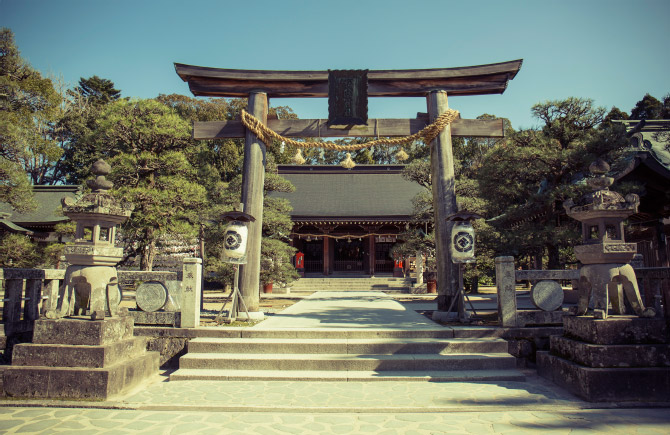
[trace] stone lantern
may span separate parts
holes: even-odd
[[[587,180],[587,183],[594,191],[582,197],[576,205],[571,199],[563,204],[568,215],[582,223],[583,244],[574,247],[576,257],[583,265],[580,271],[580,280],[579,285],[580,295],[577,311],[577,315],[585,315],[588,309],[589,297],[593,292],[594,314],[597,318],[607,318],[609,300],[612,304],[613,310],[616,314],[625,314],[624,294],[635,314],[641,317],[652,317],[656,314],[652,308],[645,309],[641,299],[634,270],[629,263],[637,251],[635,243],[625,243],[623,220],[637,212],[639,197],[632,193],[625,197],[608,189],[613,182],[613,178],[604,176],[611,168],[605,161],[599,159],[588,167],[594,177]]]
[[[47,318],[56,318],[71,315],[85,315],[90,313],[94,320],[118,314],[118,308],[121,298],[116,266],[123,256],[123,248],[115,247],[116,226],[129,218],[133,207],[118,203],[107,191],[113,187],[113,183],[104,178],[111,172],[110,166],[101,159],[93,164],[91,171],[97,177],[86,184],[93,190],[77,200],[63,198],[63,213],[76,223],[75,243],[65,247],[65,257],[70,264],[66,271],[64,288],[61,294],[56,312],[47,312]]]

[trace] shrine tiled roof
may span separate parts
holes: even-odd
[[[24,213],[19,213],[14,210],[6,203],[0,203],[0,213],[4,213],[8,215],[7,220],[21,226],[46,225],[69,220],[69,219],[60,213],[61,207],[61,199],[65,197],[70,197],[74,198],[81,186],[69,185],[60,185],[56,186],[33,186],[33,192],[35,201],[38,205],[36,210]]]
[[[278,165],[279,174],[290,181],[297,188],[291,193],[273,193],[273,196],[288,198],[293,208],[291,215],[294,220],[317,219],[349,219],[407,220],[413,213],[412,199],[425,188],[416,183],[405,179],[401,175],[404,165],[358,165],[351,169],[345,169],[336,165]]]

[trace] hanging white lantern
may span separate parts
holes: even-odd
[[[248,229],[244,222],[236,221],[231,221],[229,225],[226,228],[224,239],[224,255],[229,258],[234,259],[242,259],[246,254]]]
[[[475,236],[474,229],[469,221],[458,221],[454,223],[451,234],[451,250],[452,262],[457,263],[467,263],[475,261]]]

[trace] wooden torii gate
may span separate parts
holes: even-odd
[[[177,74],[187,83],[194,96],[248,98],[248,112],[270,128],[285,137],[370,137],[379,135],[395,137],[411,135],[420,131],[448,109],[448,96],[502,94],[521,67],[522,59],[501,63],[457,68],[367,71],[367,95],[371,97],[427,97],[428,116],[418,116],[414,119],[368,119],[366,125],[348,126],[342,128],[328,127],[327,120],[306,119],[290,120],[268,119],[268,98],[302,98],[306,97],[329,98],[328,71],[279,71],[224,69],[175,64]],[[430,144],[432,188],[434,211],[438,293],[437,304],[438,311],[447,311],[459,293],[458,266],[451,261],[450,242],[451,223],[445,219],[457,211],[451,137],[503,137],[503,120],[477,120],[457,119],[444,129]],[[262,317],[259,308],[259,285],[261,230],[263,214],[263,189],[266,145],[237,119],[228,121],[194,122],[194,139],[245,138],[242,196],[245,211],[257,219],[249,228],[248,263],[240,269],[240,289],[249,311]]]

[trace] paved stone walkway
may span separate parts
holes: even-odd
[[[394,382],[181,381],[167,383],[165,373],[124,395],[105,402],[25,400],[0,399],[0,433],[103,433],[116,434],[135,433],[158,434],[222,433],[229,434],[322,434],[326,433],[413,434],[563,433],[670,434],[670,403],[663,407],[650,404],[595,404],[582,401],[528,370],[526,382],[480,382],[476,383]],[[363,317],[362,305],[356,305],[352,294],[332,299],[328,310],[316,311],[316,302],[324,303],[324,295],[316,296],[293,306],[293,316],[278,316],[274,322],[265,321],[256,327],[290,327],[361,328],[365,326],[379,328],[408,327],[410,323],[416,328],[435,328],[435,324],[411,311],[405,311],[383,297],[369,295],[366,304],[376,307]]]
[[[0,408],[0,431],[8,434],[25,433],[69,433],[123,434],[130,433],[159,434],[344,434],[436,434],[443,433],[466,434],[530,434],[545,433],[568,434],[583,433],[616,434],[667,434],[669,430],[667,410],[649,409],[633,409],[526,411],[513,410],[488,412],[477,411],[441,413],[299,413],[255,412],[149,411],[50,408]]]

